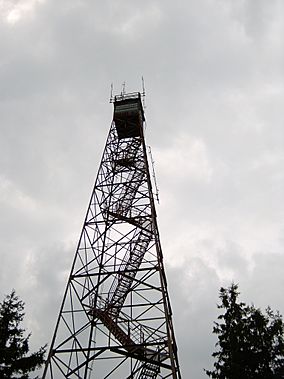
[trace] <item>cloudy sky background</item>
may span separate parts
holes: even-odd
[[[31,344],[34,349],[50,341],[87,206],[112,117],[112,106],[108,103],[112,81],[115,93],[120,93],[124,80],[128,91],[141,90],[141,75],[145,78],[146,93],[147,143],[151,145],[161,202],[157,210],[171,296],[183,378],[196,379],[206,378],[202,368],[211,368],[215,339],[211,332],[217,314],[218,290],[234,281],[239,283],[243,300],[263,308],[268,305],[284,314],[284,204],[283,200],[284,180],[284,49],[284,2],[280,0],[182,0],[175,2],[168,0],[106,0],[102,1],[72,0],[0,0],[0,230],[1,245],[0,286],[1,300],[13,287],[26,304],[26,327],[32,331]]]

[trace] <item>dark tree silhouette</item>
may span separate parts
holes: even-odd
[[[25,330],[20,328],[20,324],[23,320],[24,314],[24,304],[16,295],[14,289],[10,295],[6,296],[2,303],[0,303],[0,379],[12,379],[14,378],[27,379],[29,372],[33,371],[41,366],[44,362],[45,346],[40,348],[39,351],[28,355],[29,349],[29,339],[30,335],[24,336]]]
[[[278,312],[274,312],[268,307],[264,313],[253,305],[250,306],[238,301],[238,286],[233,284],[227,289],[221,287],[219,295],[221,302],[217,307],[225,312],[218,316],[218,321],[214,323],[213,332],[218,336],[217,349],[212,355],[215,359],[214,370],[204,370],[208,376],[214,379],[277,379],[284,378],[284,341],[283,337],[284,327],[282,317]]]

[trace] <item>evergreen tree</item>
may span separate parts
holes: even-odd
[[[30,334],[26,336],[24,335],[25,329],[20,328],[20,324],[23,320],[24,314],[24,304],[16,295],[14,289],[10,295],[6,296],[2,303],[0,303],[0,379],[12,379],[14,378],[27,379],[29,372],[33,371],[41,366],[44,362],[45,346],[40,348],[39,351],[28,355],[29,349],[29,340]]]
[[[217,317],[219,321],[214,323],[213,331],[218,337],[218,341],[216,345],[219,349],[211,355],[216,359],[213,371],[205,370],[206,374],[213,379],[277,379],[284,378],[284,340],[283,336],[284,328],[282,317],[278,312],[274,312],[268,307],[264,313],[253,305],[249,306],[242,302],[238,302],[238,285],[232,284],[228,289],[220,288],[220,297],[221,303],[217,306],[225,312]]]

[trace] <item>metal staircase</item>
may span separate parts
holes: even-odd
[[[91,312],[94,322],[96,318],[100,320],[120,343],[126,351],[127,351],[131,354],[144,362],[140,371],[139,379],[155,379],[160,371],[159,363],[167,358],[166,354],[160,353],[145,347],[145,332],[141,331],[137,331],[137,327],[141,327],[140,323],[136,325],[133,321],[125,319],[115,319],[108,313],[107,309],[101,309],[93,308]],[[127,325],[127,328],[124,327]],[[127,329],[123,330],[123,328]]]
[[[107,310],[111,313],[113,317],[116,317],[119,313],[127,295],[132,285],[134,279],[136,275],[138,269],[143,259],[144,255],[151,240],[152,234],[143,230],[141,230],[136,240],[131,246],[119,268],[119,272],[116,276],[110,288],[107,303]]]
[[[102,208],[106,215],[115,214],[121,216],[127,216],[128,213],[132,206],[133,201],[138,190],[146,175],[145,164],[137,155],[140,147],[140,141],[136,139],[133,141],[128,141],[128,145],[122,147],[123,150],[121,152],[118,159],[115,160],[114,175],[119,174],[123,171],[124,175],[117,190],[118,196],[115,192],[110,204],[102,204]],[[134,141],[134,147],[132,145]],[[131,149],[127,146],[131,146]]]

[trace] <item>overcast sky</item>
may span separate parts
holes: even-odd
[[[147,144],[151,145],[161,202],[157,207],[159,226],[166,265],[183,379],[206,379],[203,368],[211,368],[211,356],[216,340],[212,333],[213,322],[217,315],[218,289],[234,281],[239,283],[243,300],[263,308],[268,305],[284,314],[284,204],[283,200],[284,180],[284,0],[139,0],[0,0],[0,234],[1,240],[0,299],[13,288],[26,303],[26,327],[33,333],[31,340],[33,349],[50,342],[66,282],[112,117],[112,106],[109,102],[110,86],[113,81],[115,93],[119,93],[125,80],[127,92],[141,90],[141,75],[145,78],[146,96]]]

